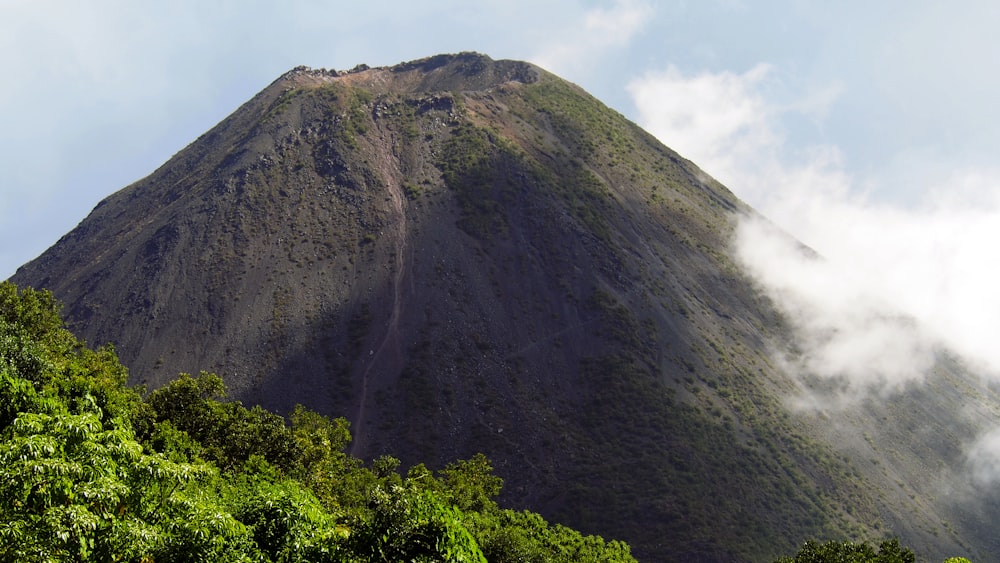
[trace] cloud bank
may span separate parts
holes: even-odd
[[[760,64],[743,73],[722,72],[687,75],[673,67],[635,79],[628,87],[644,126],[665,143],[696,162],[769,219],[746,217],[739,220],[732,249],[736,258],[786,316],[793,327],[798,352],[778,358],[789,373],[804,380],[823,381],[843,400],[887,395],[932,376],[935,359],[943,349],[960,355],[969,367],[988,381],[1000,384],[1000,290],[1000,255],[995,248],[1000,236],[1000,169],[970,168],[949,161],[947,156],[917,147],[912,152],[925,154],[922,168],[948,172],[924,179],[896,167],[896,161],[862,179],[846,173],[844,153],[835,146],[792,147],[783,132],[783,120],[791,117],[822,120],[828,104],[836,103],[835,88],[804,94],[802,103],[781,106],[769,102],[765,94],[772,69]],[[968,467],[975,483],[986,486],[1000,481],[1000,427],[986,431],[966,449]],[[916,203],[904,204],[873,200],[867,193],[885,193],[899,187],[880,183],[907,182],[905,187],[920,194]]]
[[[791,114],[821,119],[828,105],[836,100],[829,87],[802,95],[803,103],[781,106],[768,102],[765,93],[771,67],[759,64],[742,74],[727,72],[687,75],[672,67],[663,72],[644,75],[628,85],[643,125],[664,142],[695,161],[779,226],[780,230],[760,220],[746,219],[739,224],[733,253],[787,315],[797,330],[802,355],[795,363],[796,368],[822,377],[839,378],[851,389],[889,389],[923,379],[940,347],[958,352],[985,374],[1000,374],[1000,347],[994,344],[1000,317],[1000,255],[991,248],[1000,237],[1000,170],[955,170],[943,182],[914,186],[924,195],[916,206],[872,201],[866,195],[873,181],[854,177],[845,172],[843,153],[835,146],[790,147],[781,125]],[[816,251],[821,259],[805,251],[781,229]]]

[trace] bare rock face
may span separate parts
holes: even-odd
[[[753,213],[724,187],[588,94],[530,64],[465,53],[438,56],[384,68],[361,67],[344,72],[298,68],[288,72],[146,178],[106,198],[79,226],[11,279],[19,284],[51,289],[65,304],[72,330],[95,346],[112,341],[135,382],[155,389],[182,372],[214,371],[224,378],[233,398],[287,413],[296,403],[352,421],[354,454],[368,459],[385,453],[433,467],[484,451],[506,481],[505,498],[583,530],[628,540],[641,560],[761,560],[792,552],[807,537],[877,537],[887,530],[902,530],[904,543],[936,550],[960,549],[961,522],[946,530],[939,519],[906,536],[906,514],[928,516],[940,507],[901,497],[881,501],[879,476],[863,477],[809,419],[788,415],[782,400],[793,384],[769,359],[768,348],[788,342],[782,320],[741,275],[726,251],[736,214]]]

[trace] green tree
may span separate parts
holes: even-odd
[[[794,557],[786,557],[778,559],[775,563],[914,563],[916,559],[915,555],[910,549],[899,546],[898,539],[889,539],[881,542],[877,549],[868,543],[840,542],[830,541],[822,544],[808,540]]]
[[[354,525],[350,535],[349,543],[353,552],[364,561],[381,562],[407,561],[412,562],[446,561],[460,563],[472,562],[481,563],[487,562],[476,541],[463,524],[463,515],[460,510],[443,502],[432,493],[411,486],[396,484],[386,486],[380,484],[371,491],[370,510]]]
[[[257,549],[266,561],[342,561],[350,559],[345,540],[349,535],[349,529],[339,523],[335,513],[328,512],[316,497],[296,480],[284,478],[262,458],[256,456],[248,462],[243,473],[232,480],[232,489],[228,494],[233,500],[234,516],[249,529]]]
[[[95,401],[105,426],[128,423],[134,428],[148,428],[151,420],[139,393],[125,386],[129,372],[120,364],[112,346],[105,346],[95,351],[87,348],[66,329],[59,315],[60,305],[49,292],[30,289],[20,290],[9,282],[0,282],[0,378],[5,385],[0,385],[0,431],[10,424],[18,412],[33,410],[33,402],[42,396],[59,397],[73,413]]]
[[[0,531],[0,559],[14,561],[102,560],[133,559],[171,553],[214,561],[235,547],[245,546],[246,530],[209,496],[199,490],[199,481],[213,474],[211,466],[176,463],[161,456],[145,454],[126,423],[105,429],[95,402],[87,413],[70,414],[62,403],[50,400],[43,403],[49,412],[21,413],[4,432],[0,448],[0,517],[8,525]]]
[[[222,379],[216,374],[203,372],[197,377],[184,374],[151,394],[147,400],[158,423],[168,421],[178,430],[184,431],[200,444],[202,456],[225,470],[237,468],[255,454],[287,472],[293,471],[300,456],[293,434],[283,418],[256,406],[248,409],[238,402],[222,402],[226,392]]]
[[[298,455],[295,469],[292,474],[317,495],[320,500],[329,508],[344,506],[361,506],[365,499],[364,491],[367,487],[362,482],[372,485],[374,480],[365,478],[369,476],[361,467],[361,461],[346,454],[346,449],[351,440],[348,421],[343,418],[331,419],[297,404],[290,417],[291,431]]]
[[[503,480],[494,474],[491,462],[484,454],[479,453],[468,460],[461,460],[450,464],[440,472],[445,490],[446,498],[462,510],[467,511],[484,511],[497,508],[493,500],[500,492],[503,486]]]
[[[490,514],[484,513],[471,513],[466,524],[481,547],[487,559],[492,563],[577,563],[581,562],[592,563],[635,563],[627,543],[616,541],[606,541],[599,536],[584,535],[577,531],[557,524],[552,526],[536,513],[503,509]]]

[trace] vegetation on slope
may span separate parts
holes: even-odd
[[[503,485],[482,453],[434,472],[419,464],[400,476],[396,459],[385,455],[367,467],[343,451],[351,439],[346,419],[331,419],[298,406],[287,420],[262,409],[224,401],[223,381],[215,374],[181,375],[170,384],[143,397],[139,390],[125,386],[127,373],[110,347],[91,351],[65,329],[51,293],[0,283],[0,516],[7,525],[0,532],[0,559],[7,561],[455,561],[528,562],[633,561],[628,545],[547,523],[539,514],[502,509],[493,500]],[[893,539],[877,546],[848,542],[806,543],[795,556],[778,559],[775,563],[913,563],[916,556]]]
[[[18,561],[634,561],[627,545],[548,523],[536,514],[499,508],[493,500],[503,486],[484,455],[456,462],[435,473],[418,464],[401,477],[396,459],[384,455],[367,467],[343,451],[350,438],[347,424],[298,407],[287,420],[255,407],[249,410],[236,402],[224,402],[222,380],[213,374],[184,375],[146,397],[125,385],[127,373],[110,347],[91,351],[65,329],[52,294],[0,283],[0,518],[6,524],[0,531],[0,561]]]
[[[832,541],[824,543],[806,542],[794,557],[785,557],[778,559],[774,563],[834,563],[838,562],[849,563],[915,563],[915,555],[911,550],[900,546],[897,539],[882,541],[877,548],[867,543],[839,542]],[[949,559],[946,563],[953,561]]]
[[[823,543],[812,541],[806,542],[794,557],[783,557],[778,559],[773,563],[915,563],[917,559],[913,551],[908,548],[900,546],[898,538],[881,541],[877,547],[865,542],[842,542],[830,541]],[[942,563],[970,563],[969,559],[962,557],[949,557]]]

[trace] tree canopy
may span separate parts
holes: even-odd
[[[900,546],[897,538],[882,540],[877,547],[865,542],[831,541],[820,543],[812,540],[805,542],[798,552],[794,557],[783,557],[778,559],[773,563],[916,563],[916,556],[913,551],[908,548]],[[972,563],[965,557],[949,557],[942,563]]]

